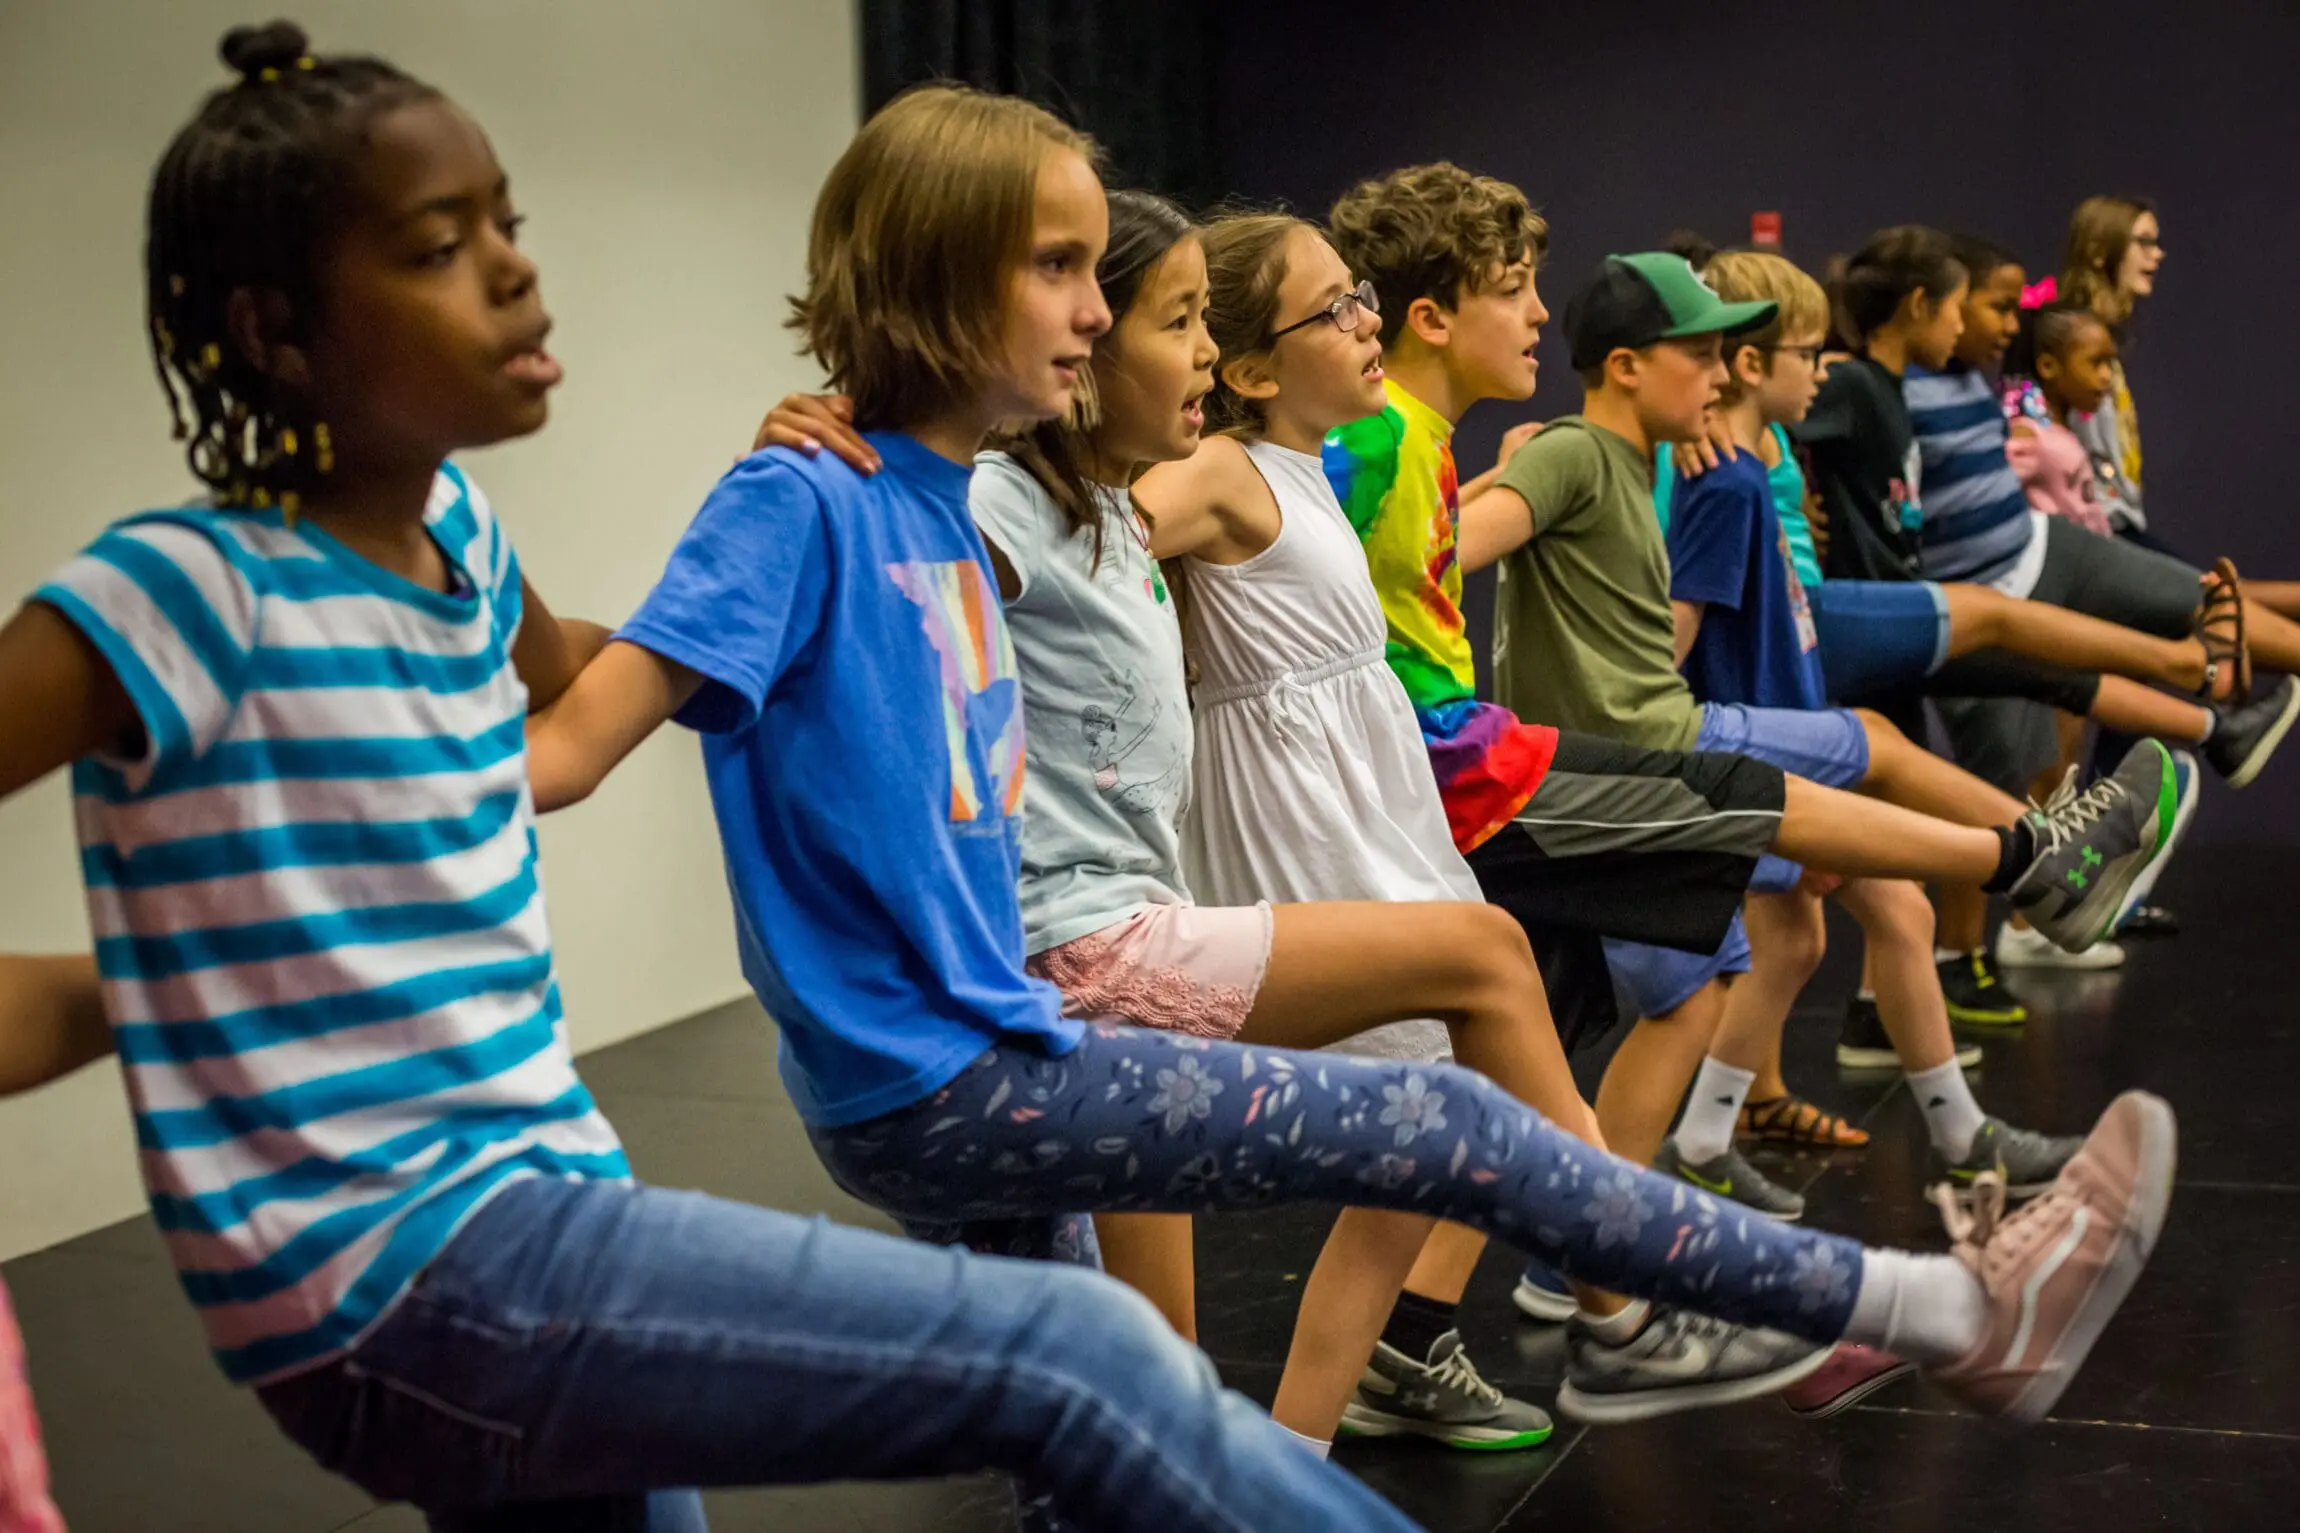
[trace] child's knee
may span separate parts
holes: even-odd
[[[1872,942],[1931,950],[1936,926],[1934,909],[1920,885],[1904,880],[1865,880],[1852,910]]]
[[[1471,944],[1478,976],[1487,984],[1505,991],[1511,998],[1522,996],[1529,977],[1539,984],[1539,965],[1521,923],[1499,906],[1486,904],[1466,907],[1464,929]]]
[[[1799,896],[1784,896],[1772,919],[1751,925],[1752,962],[1761,962],[1774,972],[1808,977],[1818,969],[1826,954],[1827,944],[1825,917],[1820,900]]]

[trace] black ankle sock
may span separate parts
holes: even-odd
[[[1401,1291],[1380,1339],[1417,1363],[1426,1360],[1438,1339],[1456,1328],[1458,1305],[1434,1300],[1409,1291]]]
[[[2037,846],[2035,829],[2025,815],[2011,826],[1995,828],[2001,844],[1997,870],[1982,886],[1985,893],[2007,893],[2036,860]]]

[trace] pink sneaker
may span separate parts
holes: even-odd
[[[1807,1419],[1825,1419],[1853,1407],[1891,1383],[1916,1373],[1916,1365],[1891,1353],[1856,1343],[1840,1343],[1820,1369],[1801,1381],[1781,1390],[1778,1398],[1793,1412]]]
[[[1949,1195],[1940,1199],[1957,1257],[1976,1273],[1986,1292],[1989,1314],[1983,1338],[1966,1357],[1927,1376],[1971,1411],[2029,1422],[2049,1413],[2132,1286],[2157,1241],[2170,1200],[2178,1137],[2172,1108],[2154,1095],[2129,1091],[2114,1101],[2044,1195],[2007,1218],[2003,1180],[1993,1172],[1978,1178],[1969,1214]]]

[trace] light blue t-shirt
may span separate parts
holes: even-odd
[[[713,490],[674,552],[664,575],[620,637],[699,672],[705,683],[678,718],[699,731],[732,891],[744,974],[782,1029],[781,1075],[804,1119],[819,1128],[858,1122],[910,1105],[940,1088],[990,1047],[1019,1040],[1056,1056],[1076,1047],[1081,1025],[1061,1017],[1059,992],[1026,976],[1017,888],[1025,779],[1024,702],[994,580],[966,501],[971,471],[898,434],[868,434],[886,466],[867,480],[839,462],[772,448],[741,461]]]
[[[254,1385],[321,1363],[353,1346],[491,1193],[520,1176],[628,1177],[622,1150],[572,1067],[538,872],[523,745],[527,696],[509,657],[522,618],[521,579],[511,545],[477,490],[452,466],[436,477],[425,521],[459,588],[451,594],[418,586],[277,510],[174,509],[120,522],[34,594],[85,634],[121,681],[142,725],[138,753],[83,760],[72,769],[83,871],[104,999],[131,1104],[151,1210],[226,1376]]]
[[[1073,530],[1052,497],[1011,456],[988,452],[978,459],[969,499],[978,528],[1010,563],[1021,589],[1005,606],[1025,699],[1027,758],[1020,896],[1026,951],[1035,954],[1101,930],[1151,905],[1189,902],[1180,867],[1179,820],[1190,784],[1193,734],[1180,632],[1173,603],[1132,508],[1119,491],[1102,492],[1099,558],[1093,528]]]

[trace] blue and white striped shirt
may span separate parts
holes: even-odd
[[[1984,373],[1966,367],[1935,374],[1912,364],[1905,373],[1903,392],[1922,459],[1921,562],[1926,577],[1939,582],[1991,583],[2012,571],[2034,534],[2026,495],[2006,456],[2007,427],[2003,411]]]
[[[480,494],[452,467],[436,480],[426,524],[461,579],[457,595],[422,589],[279,513],[185,508],[122,521],[37,591],[100,649],[135,704],[143,738],[74,768],[76,817],[97,959],[131,1102],[151,1207],[226,1375],[253,1385],[320,1363],[357,1343],[486,1196],[520,1175],[626,1177],[625,1157],[571,1064],[541,891],[524,754],[525,691],[509,659],[521,612],[517,560]]]

